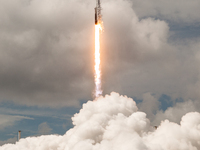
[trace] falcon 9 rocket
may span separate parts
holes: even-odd
[[[95,24],[98,25],[96,24],[101,24],[101,17],[102,19],[101,10],[101,5],[100,0],[96,0],[95,14]]]

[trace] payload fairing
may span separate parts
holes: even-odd
[[[95,14],[95,24],[98,25],[96,24],[101,24],[101,17],[102,19],[101,10],[101,5],[100,0],[96,0]]]

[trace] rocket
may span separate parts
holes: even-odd
[[[98,23],[98,22],[97,9],[97,7],[95,7],[95,25],[99,24]]]
[[[101,16],[102,18],[101,11],[101,7],[100,0],[96,0],[95,14],[95,25],[96,25],[100,23],[101,23]]]

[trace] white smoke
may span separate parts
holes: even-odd
[[[29,137],[21,140],[15,144],[7,144],[0,147],[0,150],[74,150],[196,150],[200,149],[200,113],[196,112],[187,113],[186,115],[182,117],[180,124],[174,123],[167,120],[161,122],[157,129],[150,125],[150,121],[146,118],[146,114],[138,111],[136,104],[132,99],[125,96],[120,96],[119,94],[112,92],[111,94],[104,97],[100,97],[93,101],[88,101],[83,107],[77,115],[76,113],[72,119],[74,127],[68,131],[63,136],[57,135],[49,135],[37,137]]]

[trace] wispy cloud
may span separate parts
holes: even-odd
[[[4,129],[5,127],[12,126],[18,121],[25,119],[29,119],[33,120],[33,118],[24,116],[10,115],[2,115],[1,113],[0,118],[0,130]]]

